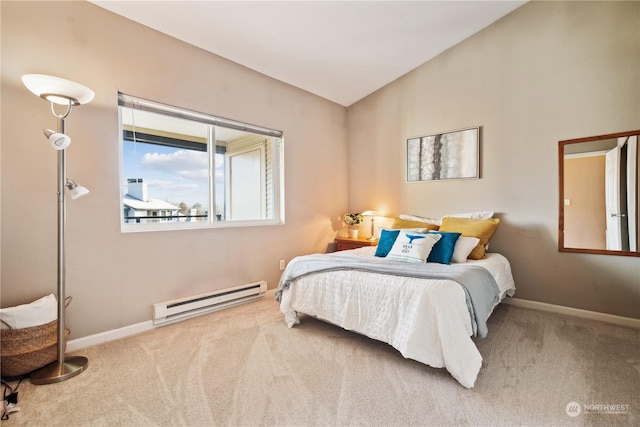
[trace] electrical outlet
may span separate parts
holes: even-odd
[[[280,260],[279,263],[279,268],[281,271],[285,269],[285,260]]]
[[[11,393],[5,398],[8,404],[14,404],[14,405],[18,403],[18,392],[15,391]]]

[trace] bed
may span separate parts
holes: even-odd
[[[486,321],[494,309],[505,297],[515,295],[515,286],[509,262],[502,254],[488,252],[483,259],[449,264],[407,262],[376,256],[376,247],[364,247],[330,254],[313,254],[294,258],[284,271],[275,294],[288,327],[292,327],[299,323],[298,313],[303,313],[387,343],[399,351],[403,356],[436,368],[445,368],[464,387],[473,388],[483,360],[472,337],[484,337],[487,333]]]

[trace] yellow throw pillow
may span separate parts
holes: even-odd
[[[489,242],[498,226],[500,221],[498,218],[486,219],[474,219],[450,217],[444,217],[442,221],[439,231],[460,232],[462,236],[479,238],[480,241],[467,257],[476,260],[485,258],[485,247]]]
[[[420,228],[424,228],[428,231],[432,230],[437,231],[439,227],[437,225],[425,222],[418,221],[412,220],[407,220],[396,217],[391,227],[389,228],[396,229],[405,229]]]

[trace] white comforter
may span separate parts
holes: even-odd
[[[472,339],[472,327],[464,291],[459,283],[449,280],[430,280],[392,276],[375,273],[351,271],[330,271],[301,277],[283,292],[280,307],[289,328],[300,322],[296,312],[310,315],[390,344],[404,356],[436,368],[445,367],[458,382],[469,389],[473,387],[481,366],[482,358]],[[506,258],[500,254],[490,253],[485,260],[468,262],[487,268],[494,277],[500,290],[500,299],[515,294],[515,288],[510,266]],[[374,257],[375,247],[368,247],[339,253],[344,255]]]

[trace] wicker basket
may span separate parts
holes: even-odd
[[[5,378],[22,376],[57,360],[57,319],[46,324],[20,329],[0,329],[0,375]],[[69,329],[65,328],[65,350],[66,348],[66,340],[70,332]]]

